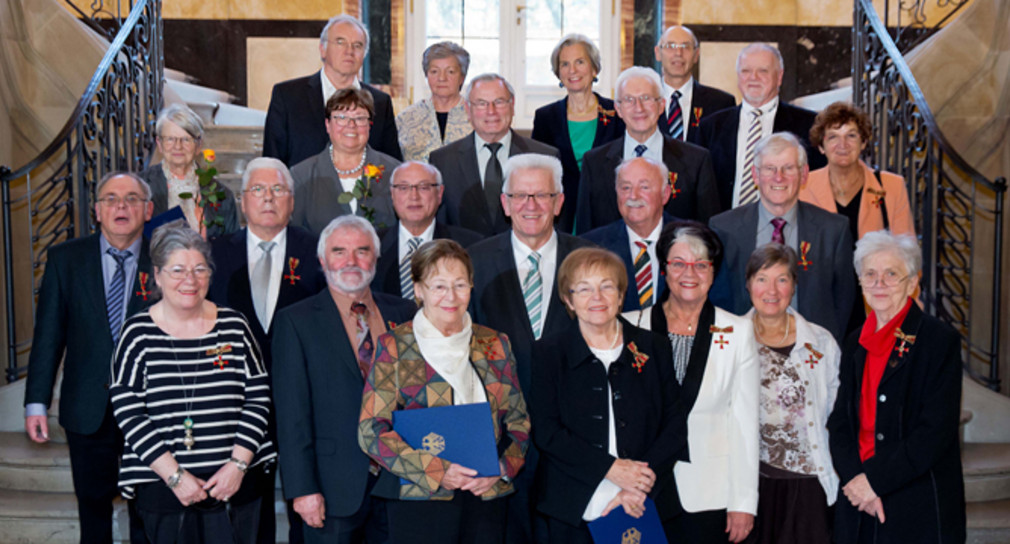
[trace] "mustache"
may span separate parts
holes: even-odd
[[[624,202],[624,205],[628,207],[635,208],[645,207],[648,203],[644,200],[640,199],[629,199]]]

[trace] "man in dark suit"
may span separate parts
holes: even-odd
[[[342,14],[331,18],[321,33],[319,50],[323,66],[321,72],[275,84],[273,89],[264,129],[263,156],[277,158],[290,167],[323,150],[330,143],[324,124],[326,117],[324,106],[329,97],[339,89],[354,87],[367,90],[373,97],[375,112],[368,143],[372,148],[402,161],[390,95],[360,81],[358,77],[369,46],[369,32],[357,18]]]
[[[784,66],[779,50],[762,42],[746,46],[740,53],[737,60],[738,87],[743,97],[741,105],[706,117],[699,126],[698,130],[689,134],[690,140],[708,149],[712,156],[722,211],[757,201],[758,197],[754,180],[751,176],[753,160],[753,148],[760,139],[778,132],[790,132],[803,142],[811,170],[826,166],[826,158],[809,142],[809,131],[816,116],[814,112],[782,102],[779,96]]]
[[[357,435],[364,375],[370,367],[378,336],[387,331],[387,325],[411,320],[416,310],[414,303],[382,293],[372,293],[369,286],[374,274],[380,244],[371,223],[355,215],[338,216],[323,231],[317,254],[329,288],[276,314],[273,341],[273,385],[284,493],[303,520],[306,543],[381,543],[389,539],[384,500],[371,496],[380,472],[358,445]]]
[[[758,142],[755,152],[754,177],[758,182],[760,198],[758,202],[736,208],[711,218],[710,225],[724,244],[723,264],[710,292],[710,300],[716,305],[738,315],[744,314],[752,305],[745,283],[746,265],[755,248],[770,242],[782,243],[793,248],[800,257],[797,285],[791,306],[807,319],[827,329],[841,343],[854,301],[853,244],[847,218],[800,201],[798,195],[809,171],[803,146],[791,133],[776,133]]]
[[[118,468],[124,439],[113,416],[108,390],[110,363],[124,319],[150,305],[149,289],[155,287],[147,242],[142,236],[144,224],[152,215],[151,191],[147,183],[130,173],[114,172],[105,176],[96,186],[97,199],[94,210],[100,229],[99,233],[69,241],[50,249],[40,290],[25,395],[25,430],[33,442],[44,443],[49,439],[47,410],[51,404],[54,384],[62,361],[63,379],[60,394],[59,424],[66,430],[72,474],[80,521],[80,542],[109,543],[113,540],[113,500],[118,494]],[[144,537],[131,503],[131,538]]]
[[[558,151],[553,147],[521,136],[510,129],[514,113],[514,91],[511,85],[498,74],[487,73],[477,76],[471,80],[464,92],[464,106],[474,130],[471,134],[431,153],[430,163],[440,171],[445,182],[443,202],[438,214],[439,221],[446,224],[460,226],[487,236],[507,231],[509,225],[499,203],[503,180],[502,165],[510,156],[526,153],[539,153],[558,157]]]
[[[521,388],[527,395],[530,390],[533,360],[532,351],[534,342],[543,336],[552,334],[574,325],[556,291],[556,271],[566,256],[575,249],[591,245],[584,241],[554,230],[553,223],[563,206],[562,167],[558,158],[539,154],[527,154],[510,158],[505,166],[505,181],[500,198],[501,205],[512,220],[512,229],[467,248],[474,262],[474,285],[470,310],[473,321],[507,334],[511,341]],[[526,456],[526,465],[515,481],[516,493],[510,497],[507,534],[507,542],[532,542],[533,536],[541,537],[541,528],[535,528],[536,514],[530,503],[530,493],[538,455],[532,445]]]
[[[730,94],[717,88],[701,85],[693,76],[693,69],[697,65],[700,55],[700,44],[693,32],[685,26],[670,26],[663,34],[654,49],[656,60],[661,63],[663,84],[662,94],[669,102],[658,122],[659,129],[672,138],[686,141],[692,132],[696,132],[702,117],[736,105],[735,98]]]
[[[664,206],[670,197],[671,189],[664,181],[668,175],[665,165],[645,157],[626,160],[617,168],[616,195],[621,219],[585,234],[582,238],[618,254],[624,262],[629,278],[623,309],[627,311],[647,308],[659,301],[666,285],[660,272],[665,269],[661,262],[667,257],[656,253],[657,241],[664,225],[675,218],[664,212]]]
[[[622,138],[587,152],[584,157],[576,216],[576,232],[582,234],[621,219],[614,187],[617,166],[625,160],[643,156],[665,165],[669,173],[667,181],[671,187],[670,198],[666,205],[666,212],[675,217],[705,221],[719,211],[717,190],[711,160],[707,151],[697,146],[667,137],[658,128],[658,118],[665,108],[665,100],[661,95],[662,83],[656,71],[642,67],[631,67],[621,73],[617,80],[617,112],[626,125],[626,133]]]
[[[397,224],[378,232],[383,250],[378,259],[375,277],[372,282],[372,290],[414,300],[413,284],[410,274],[410,260],[415,250],[421,245],[434,239],[452,239],[465,248],[482,239],[480,234],[460,227],[444,224],[435,220],[435,214],[441,202],[444,189],[441,175],[437,168],[419,161],[408,161],[394,169],[390,178],[392,204],[398,218]]]

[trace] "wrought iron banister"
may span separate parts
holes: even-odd
[[[919,85],[887,28],[878,15],[871,0],[855,0],[853,35],[853,101],[869,113],[873,123],[873,143],[866,149],[867,161],[883,169],[902,174],[908,185],[910,202],[923,253],[922,294],[927,311],[953,326],[962,335],[966,370],[976,379],[995,390],[1000,389],[999,362],[1000,302],[1002,291],[1003,202],[1007,187],[1005,177],[989,180],[959,155],[940,129]],[[978,281],[991,271],[991,284]]]

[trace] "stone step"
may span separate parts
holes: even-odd
[[[962,463],[964,475],[966,502],[980,502],[1010,499],[1010,444],[1002,443],[965,443],[962,449]]]
[[[262,153],[263,141],[263,127],[222,126],[206,126],[203,145],[208,148],[219,150],[242,150],[251,152],[258,156]]]
[[[966,508],[968,533],[967,544],[1005,544],[1010,543],[1010,500],[1005,499],[1000,501],[977,502],[968,503]]]
[[[35,444],[23,433],[8,432],[0,434],[0,490],[40,491],[54,493],[73,493],[73,485],[70,471],[69,454],[67,444],[50,442],[43,444]]]

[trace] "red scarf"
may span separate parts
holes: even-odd
[[[876,312],[871,312],[864,324],[859,339],[859,344],[867,350],[864,366],[859,407],[859,448],[861,461],[865,461],[875,454],[875,428],[877,404],[877,391],[888,361],[897,339],[894,333],[904,320],[912,304],[913,299],[909,298],[902,310],[878,331]]]

